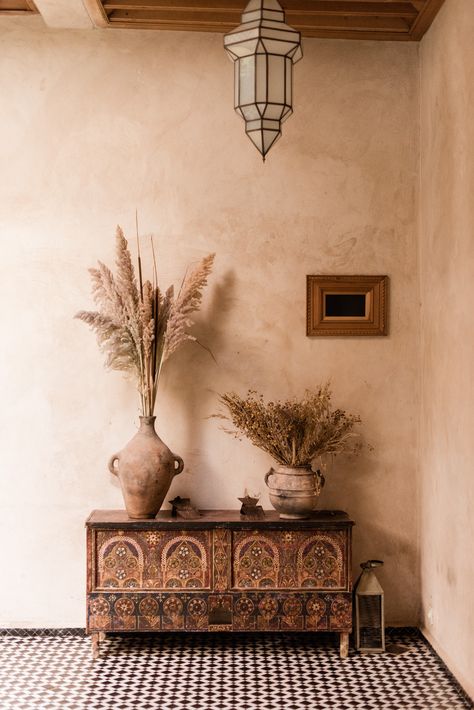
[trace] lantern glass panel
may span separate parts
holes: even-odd
[[[257,106],[254,104],[250,104],[241,108],[240,112],[246,121],[251,121],[259,119],[260,117]]]
[[[267,99],[267,55],[263,54],[256,54],[256,73],[255,77],[256,87],[256,103],[266,103]]]
[[[250,37],[246,39],[242,39],[239,37],[239,33],[235,33],[232,37],[232,41],[225,45],[227,50],[233,57],[240,58],[255,54],[258,41],[258,37]]]
[[[241,107],[244,104],[249,104],[255,102],[255,80],[254,76],[255,66],[255,57],[253,54],[252,56],[244,57],[239,60],[239,77],[240,93],[238,102]]]
[[[281,119],[281,123],[283,123],[292,113],[293,112],[291,107],[289,106],[285,106],[283,110],[282,116]]]
[[[278,130],[258,129],[256,130],[248,131],[247,133],[249,137],[258,149],[262,155],[265,155],[273,144],[274,144],[281,134]]]
[[[270,148],[276,141],[281,136],[281,132],[277,131],[272,131],[266,130],[262,133],[264,133],[264,153],[266,154]]]
[[[283,57],[289,54],[293,49],[295,45],[295,41],[288,41],[270,37],[266,36],[264,40],[265,49],[269,54],[273,54],[278,55]],[[270,32],[266,31],[266,35],[270,35]]]
[[[303,56],[303,54],[301,44],[298,44],[288,55],[292,60],[293,64],[301,60]]]
[[[269,54],[268,59],[268,102],[277,103],[284,104],[285,95],[285,58]]]
[[[268,104],[266,107],[264,117],[270,119],[276,120],[280,120],[282,116],[284,110],[284,106],[277,104]]]
[[[358,635],[358,648],[361,652],[365,650],[370,651],[383,650],[384,645],[383,606],[383,597],[378,595],[357,596],[357,613]]]
[[[359,596],[359,613],[360,627],[381,629],[381,613],[382,609],[381,604],[381,596],[372,595],[368,596]]]
[[[234,108],[237,108],[239,105],[239,81],[240,65],[240,61],[235,61],[234,64]]]
[[[286,71],[285,76],[285,80],[286,84],[285,89],[285,99],[286,99],[285,103],[290,106],[292,105],[292,61],[290,58],[286,58],[285,61],[286,65],[285,67]]]

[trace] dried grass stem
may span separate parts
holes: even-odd
[[[172,286],[163,294],[159,288],[155,253],[152,241],[153,269],[153,282],[143,280],[139,238],[137,226],[138,284],[127,241],[121,228],[117,226],[116,239],[116,275],[100,261],[97,269],[90,269],[93,298],[98,307],[98,311],[79,311],[75,317],[86,323],[95,331],[99,345],[106,355],[106,366],[111,369],[130,373],[136,380],[141,402],[141,411],[144,416],[153,416],[155,407],[160,373],[164,362],[187,340],[197,340],[188,330],[193,324],[192,314],[199,309],[202,301],[202,294],[213,266],[214,254],[205,257],[184,279],[176,299]]]
[[[263,397],[254,391],[249,391],[246,397],[241,397],[233,392],[221,395],[219,399],[226,409],[228,413],[213,415],[232,423],[233,428],[223,427],[225,431],[240,439],[244,435],[256,446],[269,454],[279,464],[289,466],[301,466],[310,465],[315,459],[327,454],[335,455],[344,452],[358,453],[361,446],[358,434],[353,431],[355,425],[360,422],[359,416],[348,414],[340,409],[332,409],[329,383],[312,392],[307,392],[300,401],[294,398],[283,401],[264,402]]]

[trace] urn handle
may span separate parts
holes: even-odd
[[[274,472],[273,466],[269,471],[265,474],[264,479],[266,485],[269,486],[268,481],[269,478]]]
[[[175,476],[182,472],[184,467],[184,462],[182,458],[176,455],[173,455],[173,465],[175,466],[174,473]],[[177,463],[177,468],[176,466]]]
[[[321,488],[324,487],[325,481],[325,476],[322,474],[320,469],[317,469],[316,473],[316,477],[319,484]]]
[[[118,467],[115,467],[115,461],[119,462],[120,455],[116,453],[109,460],[108,464],[108,468],[111,473],[116,476],[118,476]]]

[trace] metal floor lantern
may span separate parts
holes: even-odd
[[[381,560],[369,560],[361,564],[363,571],[357,583],[355,591],[356,621],[356,648],[359,652],[374,653],[385,652],[384,599],[384,593],[374,573],[374,568],[384,565]]]
[[[292,114],[292,65],[302,57],[301,34],[285,23],[285,16],[278,0],[250,0],[242,15],[242,24],[224,36],[224,46],[234,64],[234,108],[245,121],[247,134],[265,159],[266,154],[281,135],[281,124]]]

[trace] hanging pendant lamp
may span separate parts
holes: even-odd
[[[302,58],[301,34],[285,23],[285,16],[278,0],[250,0],[242,15],[242,24],[224,36],[224,47],[234,63],[234,108],[245,121],[247,134],[262,155],[264,160],[267,153],[281,135],[281,124],[292,114],[292,65]]]

